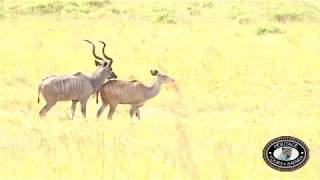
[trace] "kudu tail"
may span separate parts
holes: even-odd
[[[39,105],[40,102],[40,93],[42,86],[42,85],[41,83],[38,87],[38,98],[37,101]]]
[[[96,94],[96,104],[98,104],[99,95],[99,91],[97,91]]]

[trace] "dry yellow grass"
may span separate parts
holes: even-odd
[[[2,1],[0,12],[0,160],[0,178],[6,179],[227,179],[319,179],[320,157],[320,94],[320,21],[319,3],[314,1],[293,2],[287,1],[207,1],[161,2],[95,1],[65,2],[40,1]],[[175,78],[180,91],[165,85],[160,94],[141,108],[142,121],[129,119],[128,106],[119,106],[112,121],[106,120],[106,113],[98,123],[94,117],[98,107],[92,98],[88,105],[88,120],[83,120],[77,108],[75,121],[68,120],[71,103],[59,102],[48,114],[47,119],[38,119],[38,112],[45,103],[37,104],[37,85],[43,77],[52,74],[65,74],[81,71],[89,73],[95,69],[89,46],[81,39],[104,40],[108,43],[107,51],[115,60],[113,69],[121,79],[139,79],[147,84],[153,82],[148,70],[156,68]],[[268,167],[262,159],[262,149],[269,140],[280,135],[290,135],[302,139],[310,148],[310,159],[304,167],[292,173],[280,173]]]

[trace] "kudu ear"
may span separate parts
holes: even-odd
[[[96,66],[100,66],[101,64],[99,61],[95,60],[95,64]]]
[[[158,71],[156,70],[152,70],[150,71],[152,76],[154,76],[158,74]]]

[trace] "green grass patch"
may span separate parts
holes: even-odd
[[[99,1],[97,0],[93,0],[86,3],[86,4],[92,7],[95,7],[100,8],[110,4],[112,3],[108,0]]]
[[[281,13],[274,15],[274,18],[277,22],[282,23],[294,22],[298,22],[303,21],[303,15],[295,13]]]
[[[176,24],[175,13],[175,11],[173,10],[168,9],[164,8],[154,8],[153,11],[154,15],[155,13],[156,18],[155,22],[158,23],[172,24]]]
[[[9,8],[10,13],[16,14],[19,15],[37,15],[56,14],[60,14],[60,13],[65,6],[65,3],[64,3],[60,1],[54,1],[52,2],[45,3],[31,4],[18,4],[13,6]]]
[[[279,34],[284,33],[281,29],[275,26],[267,26],[263,27],[259,27],[256,31],[256,34],[259,35],[274,34]]]

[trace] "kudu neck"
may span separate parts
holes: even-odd
[[[146,98],[149,99],[155,96],[160,92],[161,86],[162,84],[158,78],[157,78],[151,87],[148,87],[146,93]]]
[[[105,81],[105,77],[106,77],[105,73],[106,73],[102,68],[98,68],[97,70],[93,72],[90,78],[91,83],[94,91],[95,92],[102,86]]]

